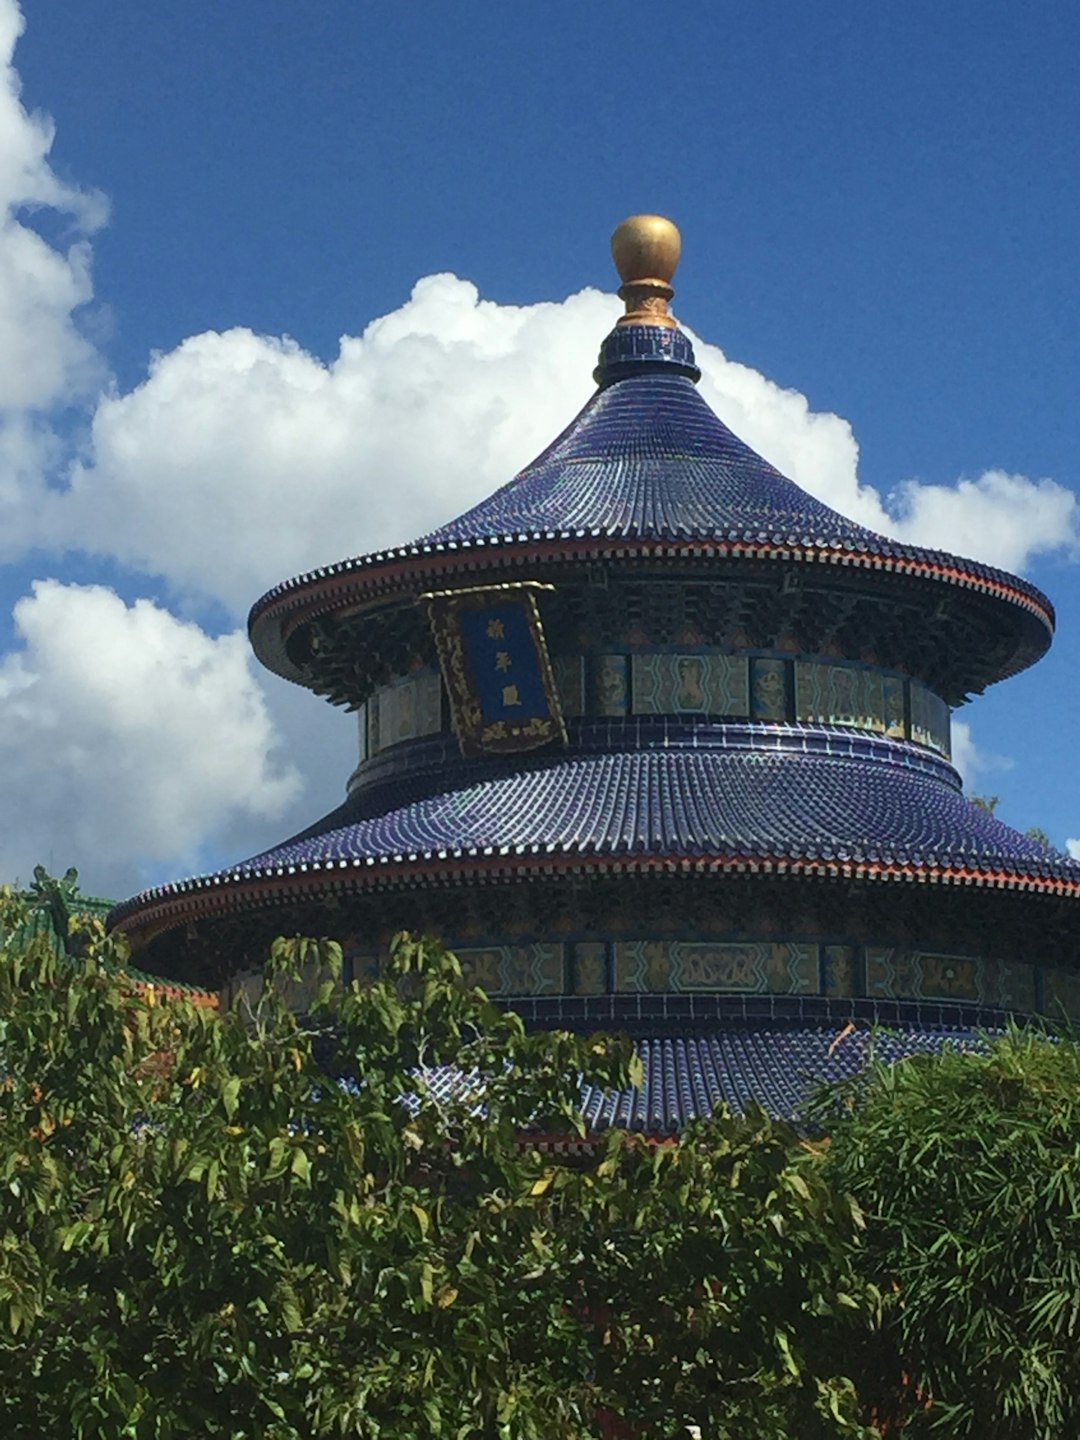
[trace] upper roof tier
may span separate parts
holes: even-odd
[[[928,612],[961,591],[977,606],[994,608],[994,634],[1008,637],[990,672],[975,679],[972,689],[1016,672],[1037,660],[1049,645],[1055,619],[1049,600],[1028,582],[986,565],[896,541],[857,524],[811,496],[740,440],[714,413],[695,388],[699,373],[691,343],[668,312],[671,275],[678,257],[677,230],[659,217],[634,217],[612,237],[628,311],[604,342],[595,376],[599,388],[577,417],[544,452],[489,498],[412,544],[339,562],[278,585],[255,604],[249,621],[255,652],[270,669],[301,683],[310,683],[304,644],[305,624],[338,610],[413,595],[440,583],[474,583],[484,571],[540,569],[582,561],[674,560],[718,566],[821,564],[877,573],[871,589],[889,585],[888,576],[932,582],[939,595],[925,598]]]

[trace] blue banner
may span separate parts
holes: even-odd
[[[425,596],[462,754],[507,753],[532,749],[566,737],[535,595],[540,586],[534,581],[517,584],[440,592]]]

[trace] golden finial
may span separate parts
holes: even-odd
[[[623,284],[618,293],[626,305],[626,312],[618,324],[646,324],[676,327],[677,323],[667,307],[674,294],[671,282],[681,254],[681,234],[673,222],[659,215],[643,214],[629,217],[616,228],[611,239],[612,256]]]

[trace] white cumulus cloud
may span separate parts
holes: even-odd
[[[420,280],[407,303],[341,343],[338,358],[327,364],[290,341],[241,329],[195,336],[152,361],[147,379],[132,392],[104,397],[93,416],[90,457],[72,470],[70,491],[52,495],[39,517],[39,542],[84,547],[166,578],[180,593],[218,599],[238,617],[264,589],[297,571],[413,538],[488,495],[545,447],[588,397],[598,344],[619,312],[615,298],[587,290],[559,302],[517,307],[483,301],[473,284],[446,274]],[[858,479],[858,445],[846,419],[812,411],[805,397],[726,357],[717,347],[698,341],[704,395],[729,426],[810,492],[869,526],[917,543],[953,549],[991,563],[1020,568],[1037,552],[1074,543],[1075,497],[1055,482],[993,472],[951,488],[906,482],[891,513],[882,494]]]
[[[57,557],[81,551],[115,560],[134,574],[161,576],[178,599],[221,603],[234,623],[265,588],[300,570],[413,538],[478,502],[545,447],[588,398],[598,346],[621,309],[613,296],[587,290],[557,302],[516,307],[484,301],[473,284],[449,274],[421,278],[407,301],[342,343],[329,363],[286,339],[242,328],[193,336],[149,360],[145,381],[127,392],[109,386],[105,362],[79,323],[93,299],[90,239],[107,214],[103,197],[60,179],[51,165],[52,121],[25,109],[11,56],[24,23],[16,0],[0,0],[0,555],[16,561],[37,547]],[[95,888],[126,892],[141,865],[185,867],[214,846],[238,856],[299,825],[335,801],[353,760],[353,730],[346,718],[270,679],[262,690],[239,632],[216,638],[145,600],[128,607],[110,591],[45,582],[15,604],[16,648],[0,656],[0,742],[16,825],[0,836],[0,878],[28,874],[34,862],[84,864]],[[1040,552],[1076,547],[1076,498],[1060,484],[992,470],[949,486],[863,482],[852,425],[696,338],[704,396],[736,432],[810,492],[863,524],[908,539],[1020,570]],[[995,766],[957,722],[957,762],[968,776]],[[71,427],[86,428],[77,455]]]
[[[281,816],[300,788],[298,773],[275,757],[275,733],[241,633],[214,638],[143,599],[127,606],[112,590],[44,581],[16,603],[14,615],[21,646],[0,658],[0,770],[5,776],[7,815],[18,818],[0,831],[0,875],[26,878],[38,860],[64,868],[75,857],[87,857],[96,889],[132,889],[133,861],[191,866],[206,842],[225,837],[239,845],[247,830],[261,835],[266,822]]]
[[[1066,849],[1068,854],[1075,860],[1080,860],[1080,839],[1076,838],[1071,838],[1066,840]]]
[[[90,255],[87,237],[105,218],[107,206],[100,195],[60,181],[48,162],[54,130],[48,117],[28,113],[20,101],[20,80],[12,64],[15,45],[24,23],[15,0],[0,0],[0,550],[13,555],[30,532],[30,501],[45,476],[59,466],[64,454],[48,424],[49,409],[92,397],[104,373],[99,355],[77,327],[77,312],[91,300]],[[54,211],[68,231],[65,243],[50,245],[29,222],[43,210]]]
[[[966,789],[970,790],[974,784],[984,782],[987,776],[1012,769],[1015,762],[1010,758],[988,750],[975,743],[970,722],[958,719],[954,714],[951,725],[951,761],[959,773]]]
[[[339,357],[328,366],[290,342],[240,329],[196,336],[153,361],[147,381],[131,393],[105,398],[92,419],[92,464],[75,468],[69,495],[53,497],[42,518],[42,541],[59,536],[165,577],[181,591],[220,599],[239,616],[264,589],[296,571],[412,538],[485,496],[546,444],[588,396],[596,347],[618,310],[611,298],[587,291],[557,305],[501,306],[481,301],[474,286],[449,276],[432,276],[418,283],[408,303],[341,344]]]

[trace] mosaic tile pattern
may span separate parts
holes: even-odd
[[[811,661],[795,661],[796,716],[800,721],[848,726],[883,734],[886,729],[882,675],[877,671]]]
[[[559,994],[564,992],[564,950],[561,944],[532,943],[528,944],[455,949],[466,980],[494,996]]]
[[[749,667],[746,657],[715,654],[683,654],[655,653],[634,655],[632,662],[632,706],[634,714],[711,714],[741,718],[749,715]]]
[[[948,758],[951,753],[951,728],[949,706],[935,694],[914,680],[910,685],[911,739],[916,743],[921,744]]]
[[[633,991],[691,993],[699,991],[713,992],[802,994],[815,992],[818,986],[817,946],[807,944],[748,942],[666,941],[640,940],[615,944],[615,982],[617,992]]]
[[[440,732],[442,728],[442,692],[440,675],[435,669],[425,669],[378,690],[367,700],[367,755],[373,756],[388,747],[405,741]]]

